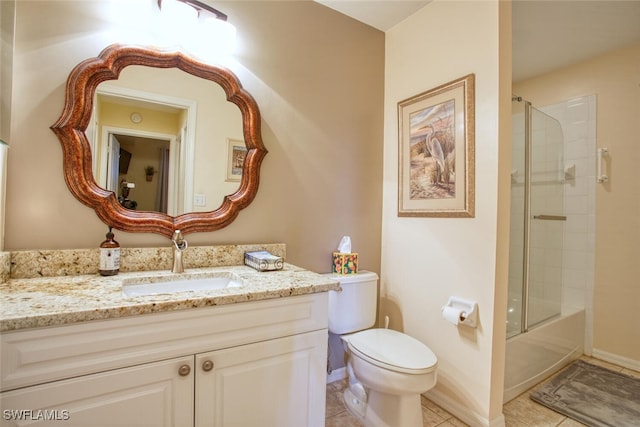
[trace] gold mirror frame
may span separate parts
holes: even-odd
[[[98,57],[85,60],[73,69],[67,80],[65,104],[61,117],[50,127],[60,140],[63,151],[63,171],[68,188],[79,201],[92,208],[103,222],[119,230],[133,232],[153,232],[171,238],[175,230],[180,230],[183,234],[218,230],[230,224],[237,216],[240,210],[246,207],[253,201],[258,189],[260,166],[267,151],[262,142],[260,112],[254,99],[242,86],[237,77],[228,69],[203,63],[181,53],[162,51],[144,47],[114,44],[104,49]],[[104,81],[117,79],[121,70],[130,65],[140,65],[159,68],[177,68],[192,75],[217,83],[222,87],[228,100],[238,106],[242,115],[244,140],[247,150],[240,186],[235,193],[225,196],[222,205],[214,211],[185,213],[175,217],[159,212],[129,210],[120,205],[114,192],[106,190],[97,185],[92,172],[92,155],[90,145],[85,133],[92,114],[94,97],[98,85]]]

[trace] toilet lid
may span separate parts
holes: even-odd
[[[418,340],[400,332],[388,329],[370,329],[350,335],[348,339],[348,343],[350,350],[369,362],[381,367],[395,371],[416,374],[422,374],[431,372],[437,364],[437,358],[429,348]]]

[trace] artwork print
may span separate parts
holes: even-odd
[[[228,141],[227,175],[227,181],[241,181],[244,165],[244,161],[247,153],[247,149],[243,141],[230,139]]]
[[[454,132],[455,120],[454,113],[455,101],[452,99],[410,114],[410,190],[409,198],[413,200],[420,200],[454,198],[456,193],[455,182],[456,173],[455,166],[455,137]]]
[[[470,217],[474,217],[474,158],[475,152],[474,129],[474,83],[475,75],[471,74],[398,103],[399,157],[398,216]]]

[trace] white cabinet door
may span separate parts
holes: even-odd
[[[64,380],[16,390],[0,394],[0,406],[2,410],[1,426],[33,425],[38,426],[58,425],[87,427],[96,426],[139,426],[152,427],[193,426],[193,393],[194,385],[193,356],[188,356]],[[185,372],[184,366],[189,366],[189,373]]]
[[[326,330],[302,334],[196,355],[195,367],[196,371],[196,427],[245,427],[249,426],[272,427],[323,427],[325,423],[326,364],[328,335]],[[213,362],[213,368],[208,371],[202,368],[207,361]]]

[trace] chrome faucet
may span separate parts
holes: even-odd
[[[184,239],[180,230],[175,230],[172,239],[174,245],[173,256],[173,260],[172,273],[184,273],[184,268],[182,256],[182,252],[187,249],[188,245],[186,240]]]

